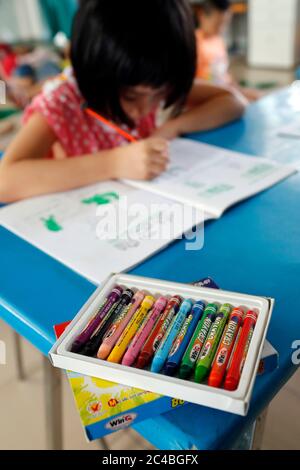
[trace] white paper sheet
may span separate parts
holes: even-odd
[[[181,236],[182,232],[188,231],[195,225],[201,224],[203,220],[211,217],[198,211],[186,212],[181,224],[174,224],[174,212],[184,206],[161,197],[144,191],[137,190],[118,182],[105,182],[72,191],[39,197],[19,202],[0,209],[0,223],[5,227],[32,244],[90,280],[96,284],[101,283],[110,273],[126,271],[169,244],[173,240]],[[130,227],[133,234],[138,234],[134,239],[122,236],[127,227],[122,224],[117,225],[116,237],[112,239],[104,239],[103,230],[99,230],[99,222],[107,220],[113,222],[110,211],[114,207],[124,211],[125,195],[127,207],[139,209],[136,204],[142,205],[142,216],[135,220],[132,216]],[[170,213],[164,218],[163,214],[166,206],[170,209]],[[151,232],[151,239],[147,236]]]
[[[212,214],[216,217],[220,217],[224,211],[234,204],[272,186],[295,172],[294,168],[280,165],[273,161],[258,157],[252,157],[205,144],[200,143],[187,139],[176,139],[171,144],[170,152],[171,156],[171,163],[168,171],[156,179],[150,182],[126,181],[131,185],[138,188],[154,192],[166,197],[171,197],[178,201],[198,207]]]
[[[298,121],[299,122],[294,122],[290,124],[284,126],[279,129],[278,134],[279,136],[300,139],[300,122]]]

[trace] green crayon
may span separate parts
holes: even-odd
[[[199,322],[192,337],[188,346],[185,353],[180,366],[179,375],[181,379],[187,379],[193,372],[197,361],[201,352],[202,347],[206,339],[212,325],[215,319],[216,314],[218,310],[218,306],[212,303],[208,304],[204,311],[203,316]]]
[[[229,304],[223,304],[220,308],[216,317],[215,321],[212,325],[208,334],[207,340],[202,350],[201,355],[198,360],[196,366],[195,377],[195,381],[198,383],[202,382],[204,378],[208,375],[220,341],[222,337],[223,333],[225,327],[230,314],[232,310],[232,306]]]

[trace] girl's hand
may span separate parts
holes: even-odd
[[[151,180],[158,176],[163,172],[166,171],[169,161],[169,146],[167,140],[156,137],[151,137],[151,138],[116,149],[115,174],[117,179]]]

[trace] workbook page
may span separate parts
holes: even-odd
[[[217,147],[197,142],[187,139],[177,139],[170,143],[171,162],[167,171],[159,177],[150,182],[126,181],[136,187],[147,190],[202,209],[218,217],[232,205],[261,191],[275,184],[295,172],[294,169],[263,158],[248,156]]]
[[[281,127],[278,132],[279,135],[281,136],[293,138],[298,139],[300,139],[300,124],[299,120],[297,121]]]
[[[133,267],[166,246],[184,232],[188,232],[196,225],[202,226],[204,219],[213,218],[198,211],[184,211],[182,205],[145,191],[138,190],[120,183],[110,181],[67,192],[38,197],[13,204],[0,209],[0,224],[93,282],[99,285],[110,273],[125,271]]]

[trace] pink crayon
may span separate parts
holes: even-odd
[[[128,309],[123,310],[121,314],[114,323],[105,334],[103,341],[98,351],[97,356],[100,359],[106,359],[109,355],[112,350],[123,332],[133,316],[137,311],[145,297],[145,293],[139,290],[134,296],[131,304]]]
[[[163,312],[167,304],[167,299],[161,296],[155,303],[155,304],[144,324],[131,343],[128,349],[123,358],[122,363],[123,365],[130,366],[135,362],[139,354],[141,349],[152,330],[162,312]]]

